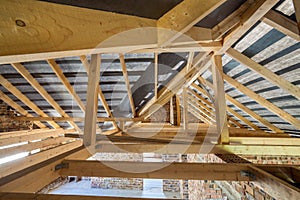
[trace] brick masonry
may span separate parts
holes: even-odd
[[[10,107],[4,102],[0,100],[0,132],[18,131],[21,130],[29,130],[33,128],[33,124],[32,122],[20,121],[15,121],[11,119],[11,117],[20,116],[15,110]]]

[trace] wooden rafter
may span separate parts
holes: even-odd
[[[273,72],[265,67],[257,63],[250,58],[249,58],[236,50],[232,48],[229,48],[226,53],[226,54],[243,65],[256,72],[264,78],[291,94],[295,97],[300,100],[300,87],[294,85],[288,81]]]
[[[129,100],[132,113],[132,116],[135,117],[136,115],[136,110],[134,102],[132,95],[131,87],[130,85],[130,81],[128,75],[127,69],[125,61],[124,56],[123,54],[120,54],[119,57],[121,65],[122,71],[126,86],[127,90],[127,93]]]
[[[264,125],[271,130],[276,133],[283,133],[283,131],[266,120],[262,117],[257,114],[253,111],[229,95],[227,94],[225,94],[226,99],[241,110],[242,111],[246,113],[250,116],[252,117]],[[207,85],[211,88],[213,87],[211,83],[203,78],[202,77],[198,77],[199,81],[206,85]]]
[[[278,30],[288,36],[295,39],[295,40],[300,41],[300,39],[299,30],[296,22],[288,18],[282,14],[281,14],[278,12],[271,10],[262,18],[262,20],[263,22]]]
[[[20,100],[27,106],[34,111],[34,112],[43,117],[48,117],[48,115],[47,115],[35,104],[22,93],[6,79],[1,75],[0,76],[0,84],[4,87],[16,97]],[[60,128],[60,126],[54,122],[48,122],[48,124],[54,128]]]
[[[187,0],[180,3],[161,17],[157,22],[158,32],[158,42],[159,46],[167,46],[173,41],[181,35],[186,32],[190,29],[198,22],[210,13],[215,9],[225,2],[225,0],[213,0],[209,1],[201,0]]]
[[[224,80],[222,75],[223,73],[222,57],[220,56],[215,55],[212,59],[212,64],[213,62],[212,69],[213,81],[215,98],[214,101],[215,110],[216,122],[218,133],[219,135],[220,133],[220,143],[229,143],[229,134],[227,120],[226,108],[226,104],[224,88]]]
[[[83,122],[85,118],[81,117],[11,117],[12,120],[19,121],[52,121],[63,122],[68,121]],[[117,117],[98,117],[96,118],[97,122],[104,122],[111,121],[111,122],[115,121],[124,122],[137,121],[141,121],[144,119],[140,118],[135,118]]]
[[[22,64],[18,63],[12,63],[11,65],[13,66],[15,70],[19,72],[29,83],[50,105],[62,116],[65,117],[69,117],[69,116],[58,104],[49,94],[39,83],[30,73]],[[77,125],[76,123],[72,122],[68,122],[70,125],[74,127],[77,131],[81,131],[81,130]]]
[[[95,144],[96,138],[96,129],[97,125],[96,122],[98,107],[98,101],[97,94],[99,86],[100,74],[100,65],[101,61],[100,59],[100,55],[96,54],[92,54],[91,56],[91,60],[89,70],[87,94],[85,118],[84,129],[84,133],[83,142],[86,147],[88,147]]]
[[[298,27],[299,33],[300,35],[300,2],[297,0],[293,0],[294,7],[295,9],[295,13]]]
[[[254,92],[248,88],[232,78],[225,74],[223,74],[225,81],[242,92],[243,93],[251,98],[269,110],[277,115],[281,118],[288,122],[297,128],[300,129],[300,120],[299,120],[295,118],[291,115],[285,111],[279,108],[270,102]]]
[[[16,103],[10,98],[1,91],[0,92],[0,99],[5,102],[5,103],[13,108],[18,112],[24,116],[27,117],[33,117],[32,115],[27,112],[29,111],[27,111],[21,107],[21,106]],[[46,126],[42,123],[38,121],[36,121],[32,122],[40,128],[46,128]]]
[[[240,20],[238,24],[228,33],[225,36],[223,42],[223,46],[218,53],[221,54],[225,53],[229,48],[257,22],[274,6],[280,1],[278,0],[255,0],[249,8],[240,16]]]
[[[72,96],[75,100],[82,111],[85,112],[85,107],[84,103],[83,103],[78,95],[70,83],[67,78],[64,74],[60,67],[56,62],[54,59],[48,59],[47,62],[53,70],[57,76],[61,81],[67,90]]]
[[[187,130],[188,129],[188,125],[189,121],[188,123],[189,118],[188,116],[189,106],[187,96],[187,89],[185,88],[183,88],[183,91],[181,97],[182,95],[182,99],[183,105],[182,104],[183,113],[182,111],[183,120],[183,124],[184,130]]]
[[[100,100],[103,106],[105,111],[107,114],[109,118],[113,118],[113,115],[109,107],[104,95],[100,86],[99,87],[97,93],[98,91],[98,97]],[[88,75],[89,75],[89,67],[90,65],[86,57],[87,56],[80,56],[80,59],[82,63],[85,68]],[[112,121],[113,126],[117,129],[119,129],[119,128],[115,120]]]
[[[260,130],[260,128],[258,127],[250,121],[235,111],[231,108],[227,106],[227,107],[226,109],[237,118],[239,119],[255,130]]]
[[[189,106],[188,111],[192,113],[192,114],[196,114],[197,119],[198,118],[207,124],[213,125],[214,124],[212,120],[208,117],[209,114],[204,111],[192,101],[188,99],[187,102]]]
[[[199,100],[198,103],[209,112],[215,115],[214,107],[211,102],[210,102],[200,95],[191,89],[189,89],[189,92]],[[208,96],[207,92],[194,83],[193,82],[191,86],[200,92],[204,95],[208,97]],[[228,116],[228,119],[232,122],[237,126],[241,128],[244,128],[244,126],[234,119],[232,117]]]
[[[188,72],[187,73],[184,67],[159,93],[159,97],[156,101],[153,97],[137,114],[141,117],[146,118],[156,111],[162,106],[168,102],[172,96],[179,92],[179,90],[183,88],[181,87],[186,87],[196,79],[199,75],[207,70],[208,66],[207,64],[210,59],[211,56],[206,53],[207,54],[200,54],[194,58],[192,66]]]

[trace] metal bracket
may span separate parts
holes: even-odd
[[[69,163],[61,163],[55,166],[55,171],[65,168],[68,168],[69,167]]]
[[[241,175],[241,176],[245,176],[250,178],[254,180],[256,179],[255,173],[254,175],[251,171],[246,170],[242,170],[240,171]]]

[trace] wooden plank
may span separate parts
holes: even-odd
[[[25,130],[17,131],[1,132],[0,135],[0,139],[3,139],[8,138],[21,136],[31,134],[37,134],[43,132],[51,130],[47,128],[43,128],[45,129],[39,129]]]
[[[215,117],[212,113],[208,112],[205,108],[204,109],[201,102],[200,102],[192,96],[189,94],[188,98],[188,102],[193,108],[194,109],[198,110],[201,113],[205,116],[205,118],[211,122],[215,122]],[[210,123],[208,124],[212,124],[214,123]]]
[[[0,99],[8,105],[14,109],[19,113],[26,117],[32,117],[34,116],[30,114],[24,109],[16,103],[10,98],[1,91],[0,92]],[[32,122],[40,128],[46,128],[46,126],[42,123],[38,121],[34,121],[36,122]]]
[[[41,152],[27,156],[23,158],[17,159],[17,160],[2,164],[1,167],[0,172],[0,178],[2,178],[19,171],[34,165],[37,164],[61,154],[76,148],[82,145],[82,141],[76,140],[78,141],[73,142],[63,145]]]
[[[130,85],[130,81],[128,76],[127,69],[125,61],[124,56],[123,54],[119,54],[119,57],[121,65],[123,75],[127,89],[127,92],[129,100],[132,113],[132,116],[135,117],[136,115],[136,110],[134,102],[132,95],[131,87]]]
[[[153,200],[153,198],[144,198],[146,197],[140,198],[129,197],[111,196],[98,196],[78,195],[71,195],[43,194],[39,194],[21,193],[12,193],[6,192],[8,193],[0,193],[0,199],[11,200],[18,200],[22,199],[27,200],[120,200],[139,200],[143,199],[148,200]],[[157,200],[162,200],[166,198],[164,198],[154,198]]]
[[[280,1],[278,0],[257,0],[240,16],[240,21],[230,32],[226,34],[224,39],[223,42],[223,46],[218,53],[220,55],[224,53],[243,35],[271,9],[274,6]]]
[[[175,125],[176,125],[175,116],[175,111],[174,107],[176,106],[175,103],[176,105],[176,101],[174,97],[174,95],[170,100],[170,111],[169,116],[170,114],[170,124]]]
[[[279,108],[270,102],[254,92],[243,85],[237,81],[225,74],[223,74],[223,76],[226,82],[227,82],[231,85],[239,90],[243,93],[248,96],[254,100],[258,103],[277,115],[281,118],[288,122],[297,128],[300,129],[300,120],[299,120],[295,118],[291,115],[283,110]]]
[[[39,115],[43,117],[49,117],[45,113],[22,93],[6,79],[1,75],[0,76],[0,84],[16,97],[20,100],[27,106]],[[60,128],[60,126],[54,122],[48,122],[48,124],[54,128]]]
[[[100,55],[96,54],[92,54],[91,57],[91,61],[89,69],[87,96],[86,105],[85,119],[84,130],[84,135],[83,142],[86,147],[87,147],[94,144],[96,140],[96,121],[98,105],[97,93],[99,89],[100,71],[100,66],[101,62],[100,59]]]
[[[300,139],[298,138],[275,138],[269,137],[230,137],[230,142],[235,144],[252,145],[272,145],[289,146],[300,146]]]
[[[100,100],[103,106],[105,111],[107,114],[109,118],[112,118],[113,116],[112,112],[111,112],[107,102],[100,86],[98,89],[98,97]],[[85,68],[88,75],[89,75],[89,67],[90,65],[86,57],[87,56],[80,56],[80,59],[82,63]],[[119,129],[119,128],[115,120],[112,121],[113,126],[117,129]]]
[[[257,185],[273,197],[277,199],[295,199],[295,200],[300,198],[300,189],[278,178],[270,173],[267,172],[257,167],[251,165],[250,169],[251,173],[252,173],[256,176],[253,180],[256,185]]]
[[[300,41],[300,39],[299,30],[296,22],[290,19],[276,11],[270,10],[262,19],[263,22],[274,28],[288,36],[298,41]]]
[[[19,153],[28,152],[38,149],[50,148],[51,147],[58,146],[61,144],[71,140],[74,140],[74,138],[58,137],[54,137],[56,138],[48,138],[41,140],[43,141],[35,142],[30,142],[27,144],[21,145],[19,146],[2,149],[0,149],[0,153],[1,157],[5,157],[14,155]],[[41,135],[42,137],[42,134]]]
[[[64,160],[64,163],[68,163],[68,168],[62,169],[60,174],[63,176],[85,176],[108,177],[115,177],[138,178],[171,179],[178,179],[201,180],[237,180],[235,181],[250,180],[246,177],[242,177],[240,171],[243,170],[247,170],[249,165],[241,164],[231,164],[209,163],[175,163],[177,162],[169,163],[147,162],[132,162],[104,161],[105,162],[94,161]],[[143,169],[147,172],[135,173],[125,172],[117,169],[121,166],[125,169]],[[146,169],[158,169],[154,171],[152,170],[147,171]]]
[[[15,70],[19,72],[38,93],[55,109],[61,116],[66,117],[70,117],[65,112],[44,88],[40,85],[38,81],[36,81],[32,75],[29,72],[22,64],[18,63],[12,63],[11,65],[13,66]],[[74,122],[70,122],[68,123],[76,129],[76,130],[81,131],[79,127]]]
[[[161,17],[157,22],[158,32],[158,46],[167,46],[173,41],[181,35],[186,32],[202,19],[226,1],[224,0],[213,0],[209,1],[201,0],[187,0],[180,3]]]
[[[59,170],[55,170],[55,167],[63,161],[63,159],[67,158],[70,156],[74,156],[78,153],[82,151],[82,148],[78,147],[80,148],[73,149],[63,154],[61,154],[42,163],[33,166],[28,168],[15,176],[8,178],[1,179],[0,192],[12,192],[23,193],[21,192],[30,193],[35,193],[39,191],[60,177]]]
[[[229,48],[226,53],[228,55],[232,58],[253,71],[257,73],[267,80],[291,94],[295,97],[300,100],[300,87],[294,85],[288,81],[273,72],[265,67],[257,63],[250,58],[249,58],[236,50],[232,48]]]
[[[299,33],[300,35],[300,2],[297,0],[293,0],[294,7],[295,9],[295,13],[298,26]]]
[[[34,140],[41,139],[49,137],[57,137],[61,134],[63,134],[66,132],[62,129],[58,129],[52,130],[54,129],[48,129],[50,130],[45,130],[41,132],[37,132],[35,131],[20,135],[11,137],[1,138],[0,142],[0,146],[4,146],[18,143],[30,141]]]
[[[245,106],[241,103],[227,94],[225,94],[226,99],[232,103],[234,105],[261,123],[271,130],[276,133],[284,133],[284,131],[283,131],[266,120],[247,107]],[[212,84],[208,81],[201,77],[199,77],[200,82],[201,82],[207,85],[212,88],[213,88]]]
[[[79,97],[74,89],[68,80],[65,76],[59,65],[56,63],[54,59],[50,59],[46,61],[50,66],[57,76],[61,81],[64,85],[67,90],[70,94],[75,100],[82,111],[85,112],[85,106],[83,102],[81,101],[80,97]]]
[[[188,103],[187,99],[188,100],[186,88],[183,88],[182,98],[183,106],[182,105],[183,111],[183,126],[184,130],[187,130],[188,128],[188,112],[189,108]]]
[[[220,56],[214,56],[212,59],[212,64],[213,62],[212,68],[212,72],[215,97],[214,103],[217,129],[218,133],[220,136],[219,142],[222,144],[229,143],[229,134],[227,120],[226,108],[226,104],[224,86],[224,80],[222,76],[223,72],[222,57]]]

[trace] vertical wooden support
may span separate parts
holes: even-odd
[[[95,144],[96,140],[96,122],[98,103],[97,95],[98,91],[100,76],[100,55],[93,54],[92,56],[91,54],[91,61],[89,69],[88,84],[87,92],[86,109],[85,117],[84,134],[83,141],[85,146],[87,147],[92,145]]]
[[[175,125],[175,119],[174,112],[175,114],[174,109],[174,105],[175,101],[174,103],[174,98],[173,96],[170,100],[170,114],[169,112],[170,116],[170,124]]]
[[[183,106],[183,126],[184,130],[188,130],[188,104],[187,99],[188,101],[187,96],[187,88],[183,88],[182,96]]]
[[[213,82],[215,94],[215,102],[214,102],[216,113],[216,120],[217,130],[220,135],[219,143],[220,143],[224,144],[229,143],[229,134],[227,121],[226,110],[226,104],[224,88],[224,82],[222,74],[223,70],[222,61],[222,56],[218,55],[214,55],[216,56],[213,56],[212,61],[213,65],[212,66]]]
[[[158,53],[155,53],[155,58],[154,63],[155,61],[154,66],[154,78],[155,84],[154,82],[155,86],[154,84],[155,99],[157,100],[158,98]]]
[[[175,96],[176,103],[175,101],[176,105],[176,125],[179,126],[180,126],[181,122],[181,111],[180,104],[180,100],[178,95]]]
[[[296,18],[299,31],[299,36],[300,34],[300,1],[298,0],[293,0],[293,3],[294,5]]]

